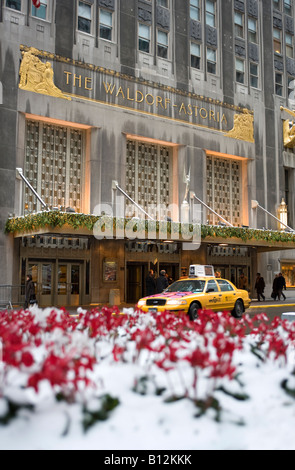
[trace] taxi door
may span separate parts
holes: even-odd
[[[232,286],[228,281],[222,279],[218,279],[217,282],[222,293],[223,299],[223,304],[225,309],[230,311],[234,308],[236,301],[237,296],[236,292]]]
[[[219,311],[223,309],[224,307],[222,302],[223,294],[221,293],[215,280],[208,280],[205,293],[204,300],[204,307],[208,309]]]

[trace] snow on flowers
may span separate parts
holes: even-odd
[[[278,367],[286,368],[286,377],[277,387],[290,398],[295,398],[294,379],[295,374],[294,365],[288,361],[289,355],[294,352],[295,336],[295,323],[290,323],[277,318],[271,323],[265,315],[258,315],[251,319],[248,314],[241,320],[235,319],[226,312],[217,314],[210,311],[200,311],[197,321],[192,322],[186,315],[175,315],[168,312],[144,314],[140,311],[126,310],[123,315],[115,308],[106,308],[83,311],[76,317],[71,317],[65,310],[49,309],[42,310],[35,307],[28,310],[0,312],[0,339],[1,343],[0,372],[0,424],[5,425],[18,416],[19,410],[26,408],[33,413],[43,384],[50,388],[52,396],[69,404],[81,404],[84,430],[107,418],[120,403],[120,396],[114,396],[105,388],[102,364],[115,371],[118,364],[127,364],[135,369],[130,389],[142,395],[154,393],[167,403],[173,403],[181,399],[190,400],[196,411],[195,416],[202,416],[209,410],[213,410],[216,421],[222,420],[222,393],[241,401],[256,398],[249,396],[243,374],[245,365],[251,356],[260,368],[271,361]]]

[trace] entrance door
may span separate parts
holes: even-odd
[[[128,263],[127,266],[127,303],[135,303],[141,298],[145,296],[145,278],[147,277],[148,269],[148,264],[138,264]]]
[[[80,284],[81,278],[81,266],[78,264],[64,262],[66,263],[59,263],[57,277],[58,281],[57,292],[57,306],[79,306],[80,300],[80,292],[81,288]]]
[[[40,307],[52,306],[53,282],[53,275],[52,277],[53,269],[53,264],[49,262],[48,263],[44,262],[45,263],[38,262],[34,263],[29,261],[28,268],[28,273],[32,275],[32,278],[35,285],[36,296],[38,303]]]

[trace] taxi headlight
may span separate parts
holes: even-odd
[[[167,301],[167,305],[174,306],[187,305],[187,301],[183,300],[172,299]]]
[[[146,305],[146,301],[145,300],[142,300],[138,301],[138,305],[137,303],[138,307],[142,307]]]

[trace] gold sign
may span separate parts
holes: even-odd
[[[204,127],[214,131],[220,132],[227,137],[254,143],[254,117],[251,111],[223,103],[218,100],[211,99],[165,85],[157,84],[92,65],[64,58],[32,48],[21,46],[23,58],[20,69],[20,88],[26,90],[66,99],[70,100],[76,97],[101,104],[133,110],[135,112],[142,113],[181,122],[185,124]],[[53,78],[53,70],[50,62],[43,63],[36,55],[55,61],[55,65],[58,69],[59,84],[63,91],[55,86]],[[60,68],[66,63],[66,68]]]

